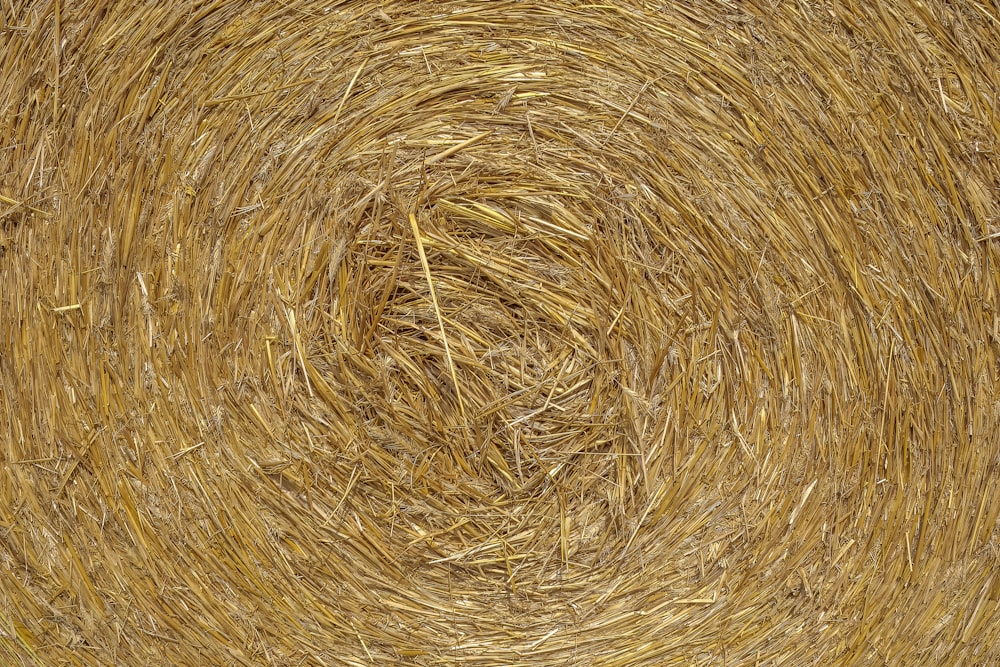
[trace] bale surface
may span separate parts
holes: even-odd
[[[5,0],[0,25],[0,664],[31,665],[983,665],[1000,663],[998,487],[1000,244],[1000,12],[994,2],[498,2]]]

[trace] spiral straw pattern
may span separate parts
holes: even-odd
[[[0,663],[28,665],[982,665],[1000,662],[998,309],[1000,12],[992,2],[576,2],[330,0],[105,2],[5,1],[0,30]]]

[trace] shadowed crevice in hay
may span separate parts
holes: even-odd
[[[10,2],[0,8],[0,653],[11,664],[595,664],[990,664],[997,655],[998,273],[998,12],[984,3],[643,3],[513,2],[63,3]]]

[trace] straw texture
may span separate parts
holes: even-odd
[[[0,663],[18,665],[980,665],[1000,663],[1000,481],[1000,324],[999,9],[994,2],[575,2],[162,0],[146,2],[0,0]]]

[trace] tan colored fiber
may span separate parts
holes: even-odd
[[[1000,665],[1000,161],[1000,8],[988,1],[659,2],[335,0],[132,2],[0,1],[0,665],[474,665],[575,666]]]

